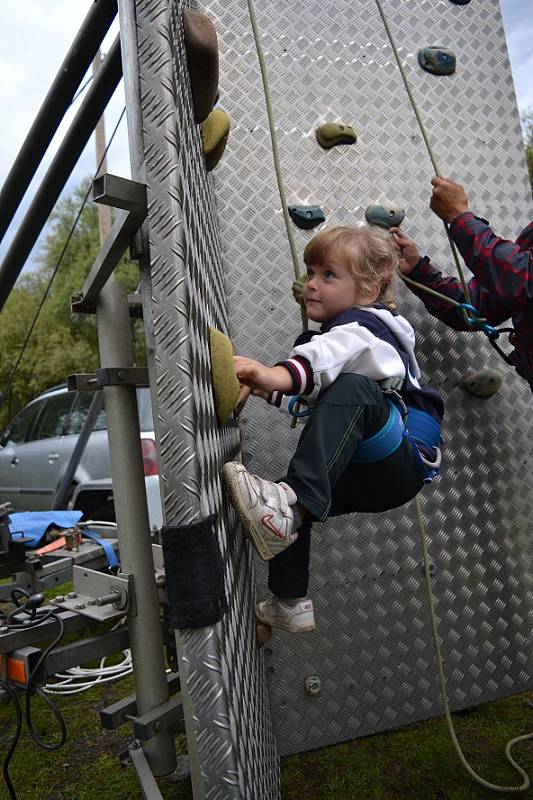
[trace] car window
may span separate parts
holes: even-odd
[[[150,392],[149,388],[143,387],[137,390],[137,397],[139,413],[140,429],[142,431],[154,431],[154,426],[152,412]]]
[[[94,392],[80,392],[77,397],[68,422],[67,433],[69,435],[79,434],[81,430],[94,396]],[[101,408],[93,427],[93,431],[106,430],[107,426],[106,419],[105,408]]]
[[[2,436],[1,444],[4,446],[8,444],[18,444],[22,443],[26,440],[33,422],[36,416],[37,412],[41,407],[41,403],[33,403],[21,411],[13,420],[6,429]]]
[[[44,407],[39,418],[35,434],[31,439],[38,440],[65,435],[66,424],[71,405],[74,397],[74,393],[70,392],[51,397],[44,401]]]

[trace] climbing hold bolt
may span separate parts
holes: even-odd
[[[215,104],[218,93],[219,71],[219,58],[217,34],[214,26],[208,15],[187,9],[183,10],[184,37],[188,68],[190,80],[195,122],[200,123],[206,119]]]
[[[325,149],[329,149],[335,146],[345,144],[349,145],[357,142],[357,134],[352,127],[341,123],[328,122],[321,125],[316,131],[316,138],[319,144]]]
[[[488,398],[497,392],[501,385],[503,380],[502,374],[497,370],[487,368],[470,373],[463,377],[460,384],[470,393],[481,398]]]
[[[387,229],[400,226],[405,217],[405,210],[396,207],[380,205],[372,205],[366,208],[365,215],[366,220],[369,224],[378,226]]]
[[[289,206],[288,209],[291,218],[297,227],[304,229],[310,229],[314,228],[325,221],[326,217],[322,209],[318,206]]]
[[[454,73],[456,68],[456,57],[453,51],[449,49],[437,46],[429,46],[418,51],[418,61],[421,67],[426,71],[435,75],[449,75]]]
[[[233,360],[233,347],[229,338],[225,334],[213,328],[209,328],[209,342],[211,361],[211,369],[212,383],[217,419],[220,425],[225,425],[237,403],[240,387],[239,381],[236,375]]]
[[[203,150],[206,161],[206,167],[208,172],[215,168],[223,154],[229,134],[230,126],[230,119],[228,114],[221,110],[215,109],[209,114],[207,118],[200,126]]]

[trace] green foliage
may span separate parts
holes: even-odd
[[[530,109],[522,114],[522,121],[524,136],[527,163],[532,189],[533,192],[533,109]]]
[[[64,382],[68,373],[93,371],[99,364],[96,324],[94,315],[71,314],[69,298],[80,290],[99,249],[98,216],[97,206],[89,202],[84,208],[43,307],[31,338],[16,374],[8,399],[0,413],[0,427],[22,407],[46,387]],[[37,269],[20,277],[4,308],[0,328],[0,388],[4,387],[16,362],[34,316],[58,261],[89,185],[88,180],[58,203],[50,220],[49,232],[40,248]],[[115,278],[126,284],[130,292],[138,285],[138,265],[125,256],[115,272]],[[145,363],[145,352],[141,321],[134,326],[136,360],[139,365]]]

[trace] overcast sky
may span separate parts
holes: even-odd
[[[90,6],[90,0],[0,0],[0,106],[3,110],[0,139],[0,186],[4,180],[55,75]],[[519,109],[522,111],[533,107],[533,0],[500,0],[510,55]],[[49,150],[17,216],[0,247],[0,259],[4,255],[17,223],[57,147],[57,143],[79,105],[79,99],[73,106]],[[129,176],[126,125],[124,117],[108,156],[108,171],[120,175]],[[92,138],[78,165],[69,185],[74,186],[85,176],[93,173],[95,166],[94,144]],[[124,105],[122,85],[115,93],[106,113],[106,131],[109,138]],[[119,29],[116,22],[102,46],[107,49]]]

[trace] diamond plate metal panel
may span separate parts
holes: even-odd
[[[437,572],[434,583],[452,709],[456,709],[532,687],[531,634],[533,615],[531,536],[531,391],[498,358],[479,335],[455,334],[427,316],[418,301],[400,288],[400,308],[417,326],[421,365],[427,381],[441,388],[447,403],[445,470],[440,480],[422,496]],[[407,209],[404,227],[439,264],[454,269],[442,225],[429,210],[431,166],[375,4],[366,0],[272,0],[256,4],[268,68],[288,204],[321,204],[329,225],[362,222],[367,204],[389,202]],[[315,602],[319,630],[302,638],[277,633],[266,651],[270,689],[278,745],[284,755],[391,728],[442,712],[421,570],[422,559],[414,506],[386,514],[351,517],[315,527],[310,594]],[[385,8],[443,173],[466,183],[473,208],[491,221],[500,235],[514,237],[531,216],[532,207],[515,98],[498,0],[460,6],[446,0],[385,0]],[[221,48],[221,107],[231,115],[232,127],[226,152],[216,171],[215,180],[231,334],[238,351],[272,362],[284,354],[299,331],[299,313],[291,298],[292,266],[276,187],[262,87],[246,3],[212,0],[206,4],[216,22]],[[282,476],[298,435],[276,411],[253,399],[242,418],[243,458],[250,468],[267,477]],[[462,375],[485,364],[505,372],[505,383],[495,397],[484,401],[466,395],[458,385]],[[417,50],[432,43],[452,47],[459,57],[456,76],[432,77],[417,67]],[[323,151],[315,141],[314,128],[329,119],[353,125],[360,135],[356,146]],[[307,697],[303,684],[310,674],[321,678],[321,696]],[[300,253],[313,233],[293,229]],[[258,591],[264,592],[264,576],[260,570]]]
[[[216,512],[219,542],[226,566],[225,582],[229,609],[222,621],[212,628],[180,631],[178,637],[182,686],[192,705],[192,721],[186,733],[191,747],[197,754],[201,776],[197,776],[196,796],[212,800],[255,797],[266,800],[279,797],[279,767],[268,704],[263,659],[255,644],[253,566],[250,553],[236,530],[235,519],[223,501],[219,472],[223,462],[236,455],[240,445],[236,423],[218,429],[211,386],[208,326],[229,330],[221,258],[221,246],[212,190],[205,168],[198,127],[194,124],[183,38],[182,0],[137,0],[135,6],[144,153],[133,153],[133,160],[143,159],[148,193],[149,274],[144,275],[143,298],[144,317],[148,335],[155,426],[158,443],[165,520],[168,525],[188,522]],[[131,61],[126,59],[126,67],[132,69]]]

